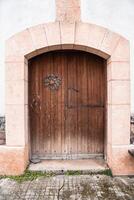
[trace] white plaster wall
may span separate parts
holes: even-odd
[[[131,52],[131,112],[133,112],[134,114],[134,0],[81,0],[81,15],[82,21],[94,23],[108,28],[124,36],[129,40],[130,40]]]
[[[5,94],[5,77],[4,60],[4,56],[5,48],[4,50],[5,44],[5,40],[9,38],[12,35],[23,30],[28,27],[36,25],[42,23],[46,22],[55,21],[56,14],[55,4],[55,0],[0,0],[0,115],[4,115],[5,113],[5,102],[4,98]]]
[[[4,106],[4,98],[5,86],[4,81],[5,77],[4,72],[4,46],[5,40],[14,34],[25,29],[25,28],[36,25],[40,23],[55,21],[55,0],[0,0],[0,59],[0,115],[4,115],[5,111]],[[131,44],[131,75],[132,79],[131,88],[131,94],[132,92],[131,99],[132,107],[131,109],[134,113],[134,0],[81,0],[81,17],[83,21],[94,23],[108,28],[123,35],[130,40]]]

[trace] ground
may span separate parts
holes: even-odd
[[[35,180],[29,181],[24,181],[20,183],[16,181],[12,180],[8,178],[4,178],[0,180],[0,200],[38,200],[76,200],[134,200],[134,178],[128,177],[112,177],[104,175],[75,175],[71,176],[65,175],[57,175],[59,176],[45,177],[40,177]]]

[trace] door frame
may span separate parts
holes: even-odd
[[[19,154],[13,161],[17,164],[20,157],[23,162],[22,168],[18,167],[18,171],[21,172],[26,168],[29,158],[29,150],[28,138],[29,136],[28,125],[28,60],[33,57],[49,51],[61,49],[70,49],[81,50],[95,54],[107,60],[107,128],[106,135],[107,133],[106,144],[106,161],[112,170],[113,174],[118,175],[134,173],[133,161],[128,153],[128,149],[130,148],[130,73],[130,66],[129,43],[125,38],[102,27],[87,23],[79,22],[71,23],[55,22],[35,26],[27,29],[11,37],[6,43],[6,122],[6,143],[4,150],[8,156],[8,152],[13,152],[12,147],[16,148],[21,147]],[[7,167],[10,170],[9,162],[8,160]],[[0,152],[4,149],[1,147]]]

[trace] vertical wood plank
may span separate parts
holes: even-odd
[[[30,126],[30,134],[32,155],[36,155],[42,157],[48,156],[52,158],[56,156],[66,157],[68,155],[71,157],[74,153],[75,155],[82,154],[96,154],[103,153],[104,149],[104,120],[105,92],[106,88],[105,81],[105,75],[104,60],[99,57],[88,53],[76,51],[59,51],[55,52],[50,52],[39,56],[30,60],[29,65],[29,104]],[[51,74],[57,75],[62,79],[62,83],[58,90],[52,91],[47,87],[43,83],[44,78]]]

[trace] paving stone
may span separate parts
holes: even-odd
[[[102,175],[92,175],[70,176],[66,176],[60,175],[62,176],[58,176],[47,178],[39,178],[36,180],[31,181],[27,181],[20,183],[18,183],[9,179],[0,179],[0,200],[52,200],[107,200],[134,200],[134,178],[126,177],[116,177],[114,178]]]

